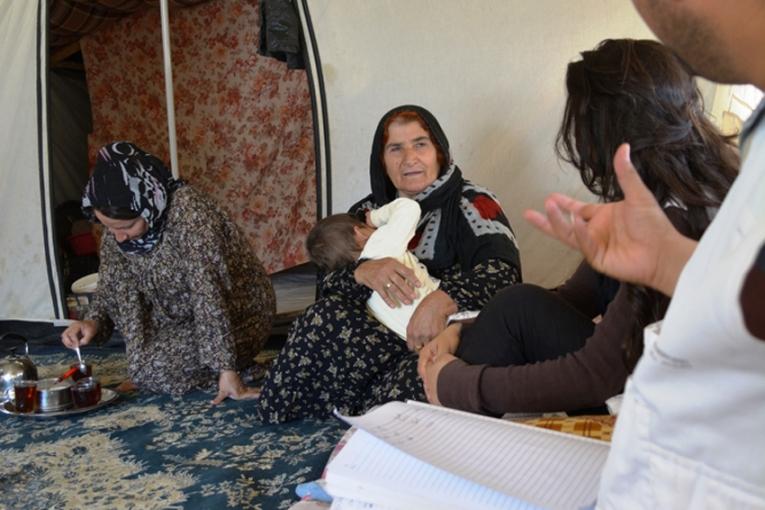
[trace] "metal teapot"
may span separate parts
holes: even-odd
[[[14,337],[25,341],[25,355],[21,356],[14,353],[15,349],[12,349],[12,354],[0,360],[0,400],[8,400],[13,398],[14,394],[14,381],[17,379],[31,379],[36,380],[38,377],[37,368],[29,357],[29,349],[26,337],[13,333],[8,333],[0,337],[0,345],[6,337]]]

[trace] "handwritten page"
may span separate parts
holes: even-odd
[[[603,442],[415,402],[390,402],[359,417],[340,417],[349,423],[381,440],[382,445],[388,444],[415,458],[461,478],[540,507],[549,509],[578,508],[590,506],[596,499],[600,475],[610,446]]]
[[[379,510],[470,510],[478,508],[490,510],[532,510],[536,508],[521,501],[432,466],[405,453],[362,430],[357,430],[348,442],[328,466],[326,481],[328,490],[334,497],[342,496],[334,508],[345,509],[361,508]]]

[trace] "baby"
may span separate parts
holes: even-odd
[[[310,232],[307,239],[307,247],[311,260],[324,271],[332,271],[345,266],[359,259],[377,259],[392,257],[414,271],[422,286],[418,288],[418,295],[412,304],[391,308],[376,291],[367,301],[367,306],[372,315],[383,324],[402,338],[406,340],[406,331],[409,320],[419,304],[426,296],[438,288],[439,282],[428,274],[427,270],[408,249],[408,243],[414,235],[421,213],[419,205],[416,201],[406,198],[399,198],[367,214],[368,221],[372,226],[368,225],[349,214],[335,214],[321,220]]]

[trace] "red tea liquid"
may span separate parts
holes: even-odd
[[[15,404],[16,411],[20,413],[30,413],[35,411],[36,405],[36,397],[37,391],[36,384],[30,384],[23,382],[14,384]]]
[[[90,377],[83,379],[71,387],[71,394],[74,405],[79,408],[92,406],[97,404],[101,399],[101,385],[94,379]]]
[[[71,376],[72,380],[76,382],[87,377],[92,377],[92,366],[89,364],[85,364],[85,371],[83,372],[80,367],[79,363],[75,363],[70,366],[70,368],[78,368],[78,370],[74,372]]]

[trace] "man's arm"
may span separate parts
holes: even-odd
[[[747,329],[752,335],[761,340],[765,340],[765,314],[763,314],[763,303],[765,303],[765,244],[763,244],[755,261],[752,267],[746,275],[739,299],[745,324]]]

